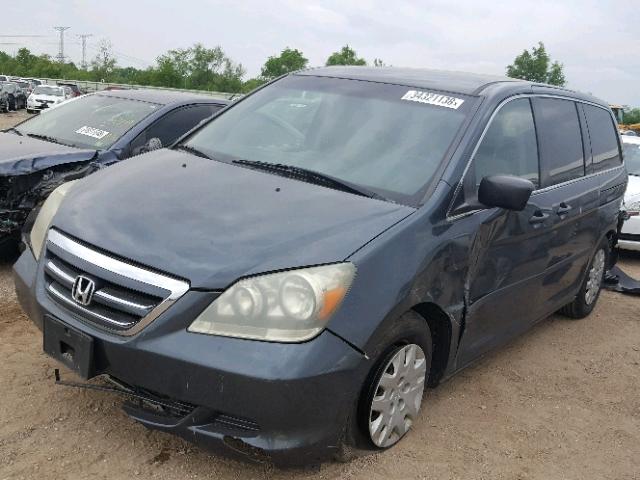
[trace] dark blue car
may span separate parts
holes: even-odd
[[[227,105],[227,101],[206,96],[177,92],[142,90],[120,90],[86,95],[55,107],[12,128],[0,133],[0,250],[12,249],[19,238],[19,234],[31,211],[42,203],[49,193],[66,181],[83,177],[101,168],[147,151],[168,146],[205,119],[211,116]]]
[[[85,379],[104,374],[118,392],[130,398],[126,413],[149,427],[170,432],[212,448],[285,462],[307,463],[360,451],[378,451],[394,446],[423,418],[423,393],[558,310],[575,319],[587,316],[596,304],[616,240],[620,206],[627,179],[614,117],[607,104],[593,97],[555,87],[499,77],[425,70],[340,67],[315,69],[288,75],[238,101],[170,148],[151,152],[55,190],[43,207],[29,236],[29,246],[14,267],[18,295],[24,309],[43,332],[45,352]]]

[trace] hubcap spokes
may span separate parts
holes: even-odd
[[[424,351],[417,345],[411,344],[400,349],[386,365],[376,387],[369,414],[369,430],[371,438],[375,445],[379,447],[388,447],[399,441],[410,428],[417,416],[422,398],[426,374],[426,361]]]
[[[595,300],[600,289],[605,267],[605,253],[601,248],[594,257],[587,281],[585,296],[585,301],[588,306]]]

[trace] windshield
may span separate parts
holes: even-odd
[[[125,133],[147,116],[159,109],[160,105],[144,102],[100,95],[89,95],[63,104],[19,125],[16,129],[23,134],[45,135],[65,144],[84,148],[99,149],[108,149]]]
[[[10,93],[14,93],[16,90],[16,85],[12,83],[7,83],[3,85],[2,84],[2,88],[5,92]]]
[[[34,89],[33,93],[37,95],[63,96],[63,90],[59,88],[47,86],[39,86]]]
[[[631,174],[640,176],[640,143],[627,143],[623,142],[624,157],[627,171]]]
[[[353,80],[306,76],[289,76],[249,96],[191,136],[186,145],[217,160],[226,161],[242,160],[282,164],[312,170],[361,187],[401,203],[414,204],[419,202],[424,189],[437,169],[470,108],[472,100],[456,93],[455,98],[439,95],[416,97],[411,87]],[[453,102],[455,109],[434,103]]]

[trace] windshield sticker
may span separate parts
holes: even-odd
[[[110,132],[94,128],[88,126],[84,126],[74,132],[76,133],[94,138],[101,139],[110,134]]]
[[[463,99],[435,93],[431,92],[418,91],[414,90],[409,90],[401,99],[403,100],[435,105],[448,108],[457,109],[464,103]]]

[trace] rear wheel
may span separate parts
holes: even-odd
[[[590,314],[595,307],[600,294],[605,272],[607,268],[610,250],[608,240],[604,240],[597,249],[590,262],[584,279],[579,292],[573,302],[567,305],[560,310],[561,313],[571,318],[579,319],[584,318]]]

